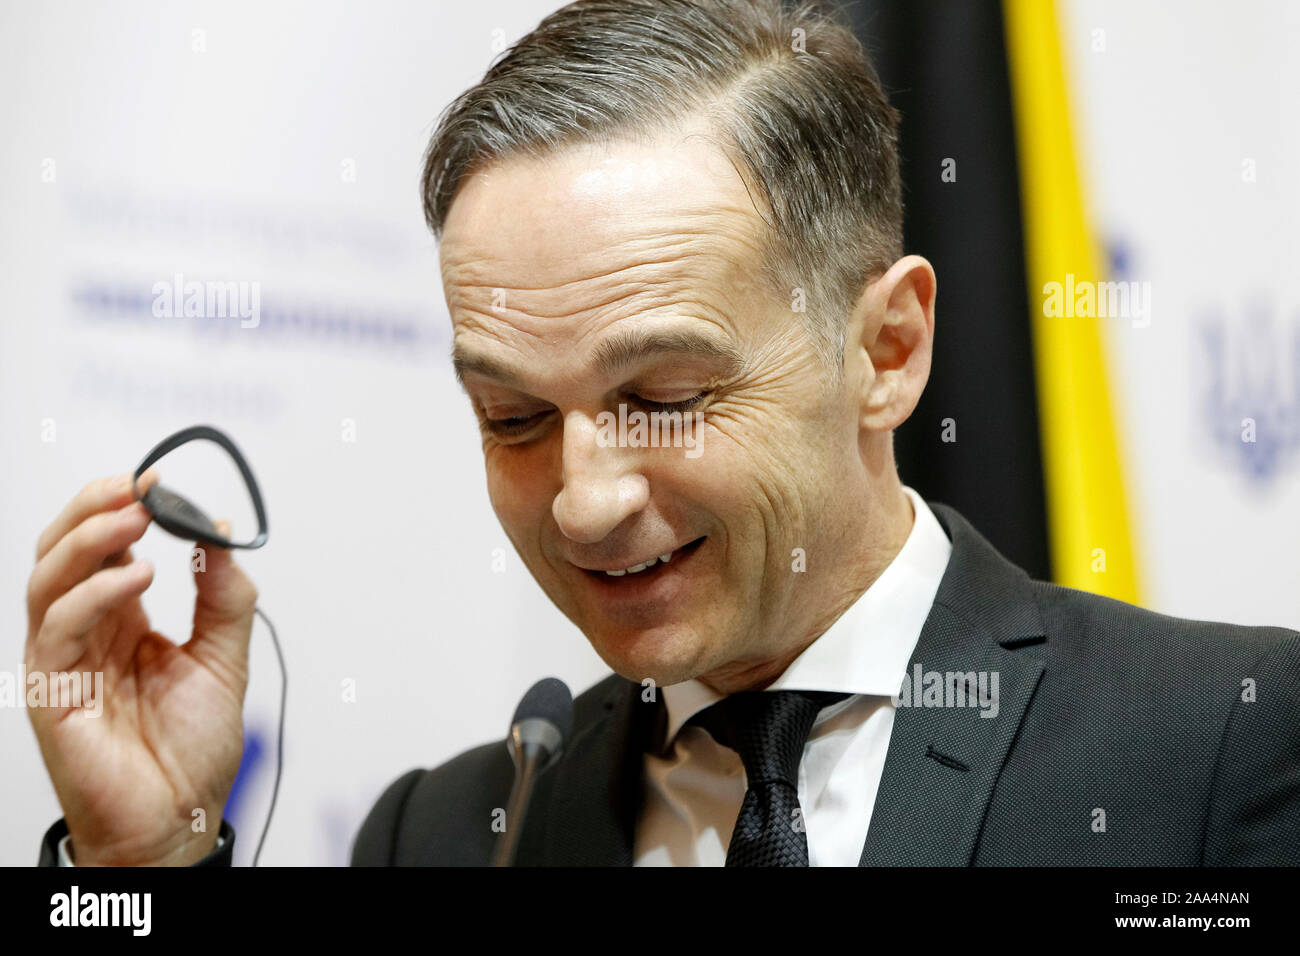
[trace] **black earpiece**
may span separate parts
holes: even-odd
[[[245,459],[228,436],[211,426],[197,425],[182,430],[166,438],[146,455],[134,472],[135,497],[141,501],[159,526],[170,533],[188,541],[197,541],[228,548],[257,549],[267,542],[268,530],[265,508],[257,483]],[[195,439],[211,440],[221,446],[235,461],[251,497],[258,522],[258,534],[249,542],[237,543],[219,534],[213,521],[200,509],[181,495],[160,485],[152,486],[142,497],[138,488],[138,479],[149,467],[169,452]]]

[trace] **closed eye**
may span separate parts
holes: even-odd
[[[689,411],[701,403],[710,393],[702,392],[690,398],[682,401],[666,403],[653,401],[634,394],[629,396],[633,401],[653,411],[672,413]]]
[[[499,418],[484,417],[483,422],[484,428],[496,437],[503,438],[519,437],[527,434],[549,416],[555,409],[547,409],[528,415]],[[657,402],[635,394],[627,396],[632,402],[650,411],[670,414],[687,412],[695,408],[711,394],[705,390],[687,399],[675,402]]]
[[[514,437],[524,434],[550,414],[551,410],[544,410],[533,414],[524,416],[514,416],[500,419],[484,418],[484,427],[494,435],[506,437]]]

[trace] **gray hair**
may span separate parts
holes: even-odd
[[[549,15],[491,65],[482,80],[451,103],[441,116],[427,149],[421,186],[426,220],[437,239],[464,177],[488,163],[518,154],[540,158],[563,147],[654,134],[703,120],[741,177],[766,225],[758,279],[768,291],[797,307],[803,299],[814,346],[837,371],[842,365],[846,320],[866,284],[902,255],[902,202],[897,148],[898,112],[891,106],[859,40],[838,14],[814,0],[791,7],[783,0],[578,0]]]

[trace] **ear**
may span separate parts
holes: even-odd
[[[886,431],[901,425],[915,408],[930,375],[937,278],[931,265],[924,257],[910,255],[900,259],[864,290],[849,328],[852,336],[845,346],[852,348],[861,373],[858,377],[859,427],[872,431]]]

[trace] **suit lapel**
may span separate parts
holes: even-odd
[[[981,700],[970,685],[966,706],[926,706],[926,696],[913,694],[897,708],[884,768],[860,865],[969,865],[992,791],[1043,669],[1041,661],[1015,654],[1016,648],[1045,639],[1045,632],[1024,571],[1006,560],[954,510],[938,503],[930,506],[953,542],[952,556],[908,667],[908,682],[924,687],[929,672],[931,686],[956,686],[952,675],[969,675],[991,693]]]
[[[538,809],[528,812],[544,814],[545,826],[537,834],[525,862],[551,866],[632,866],[636,825],[643,798],[643,763],[645,750],[664,711],[658,693],[652,702],[642,702],[642,687],[615,675],[598,685],[593,715],[576,727],[565,757],[538,781]]]

